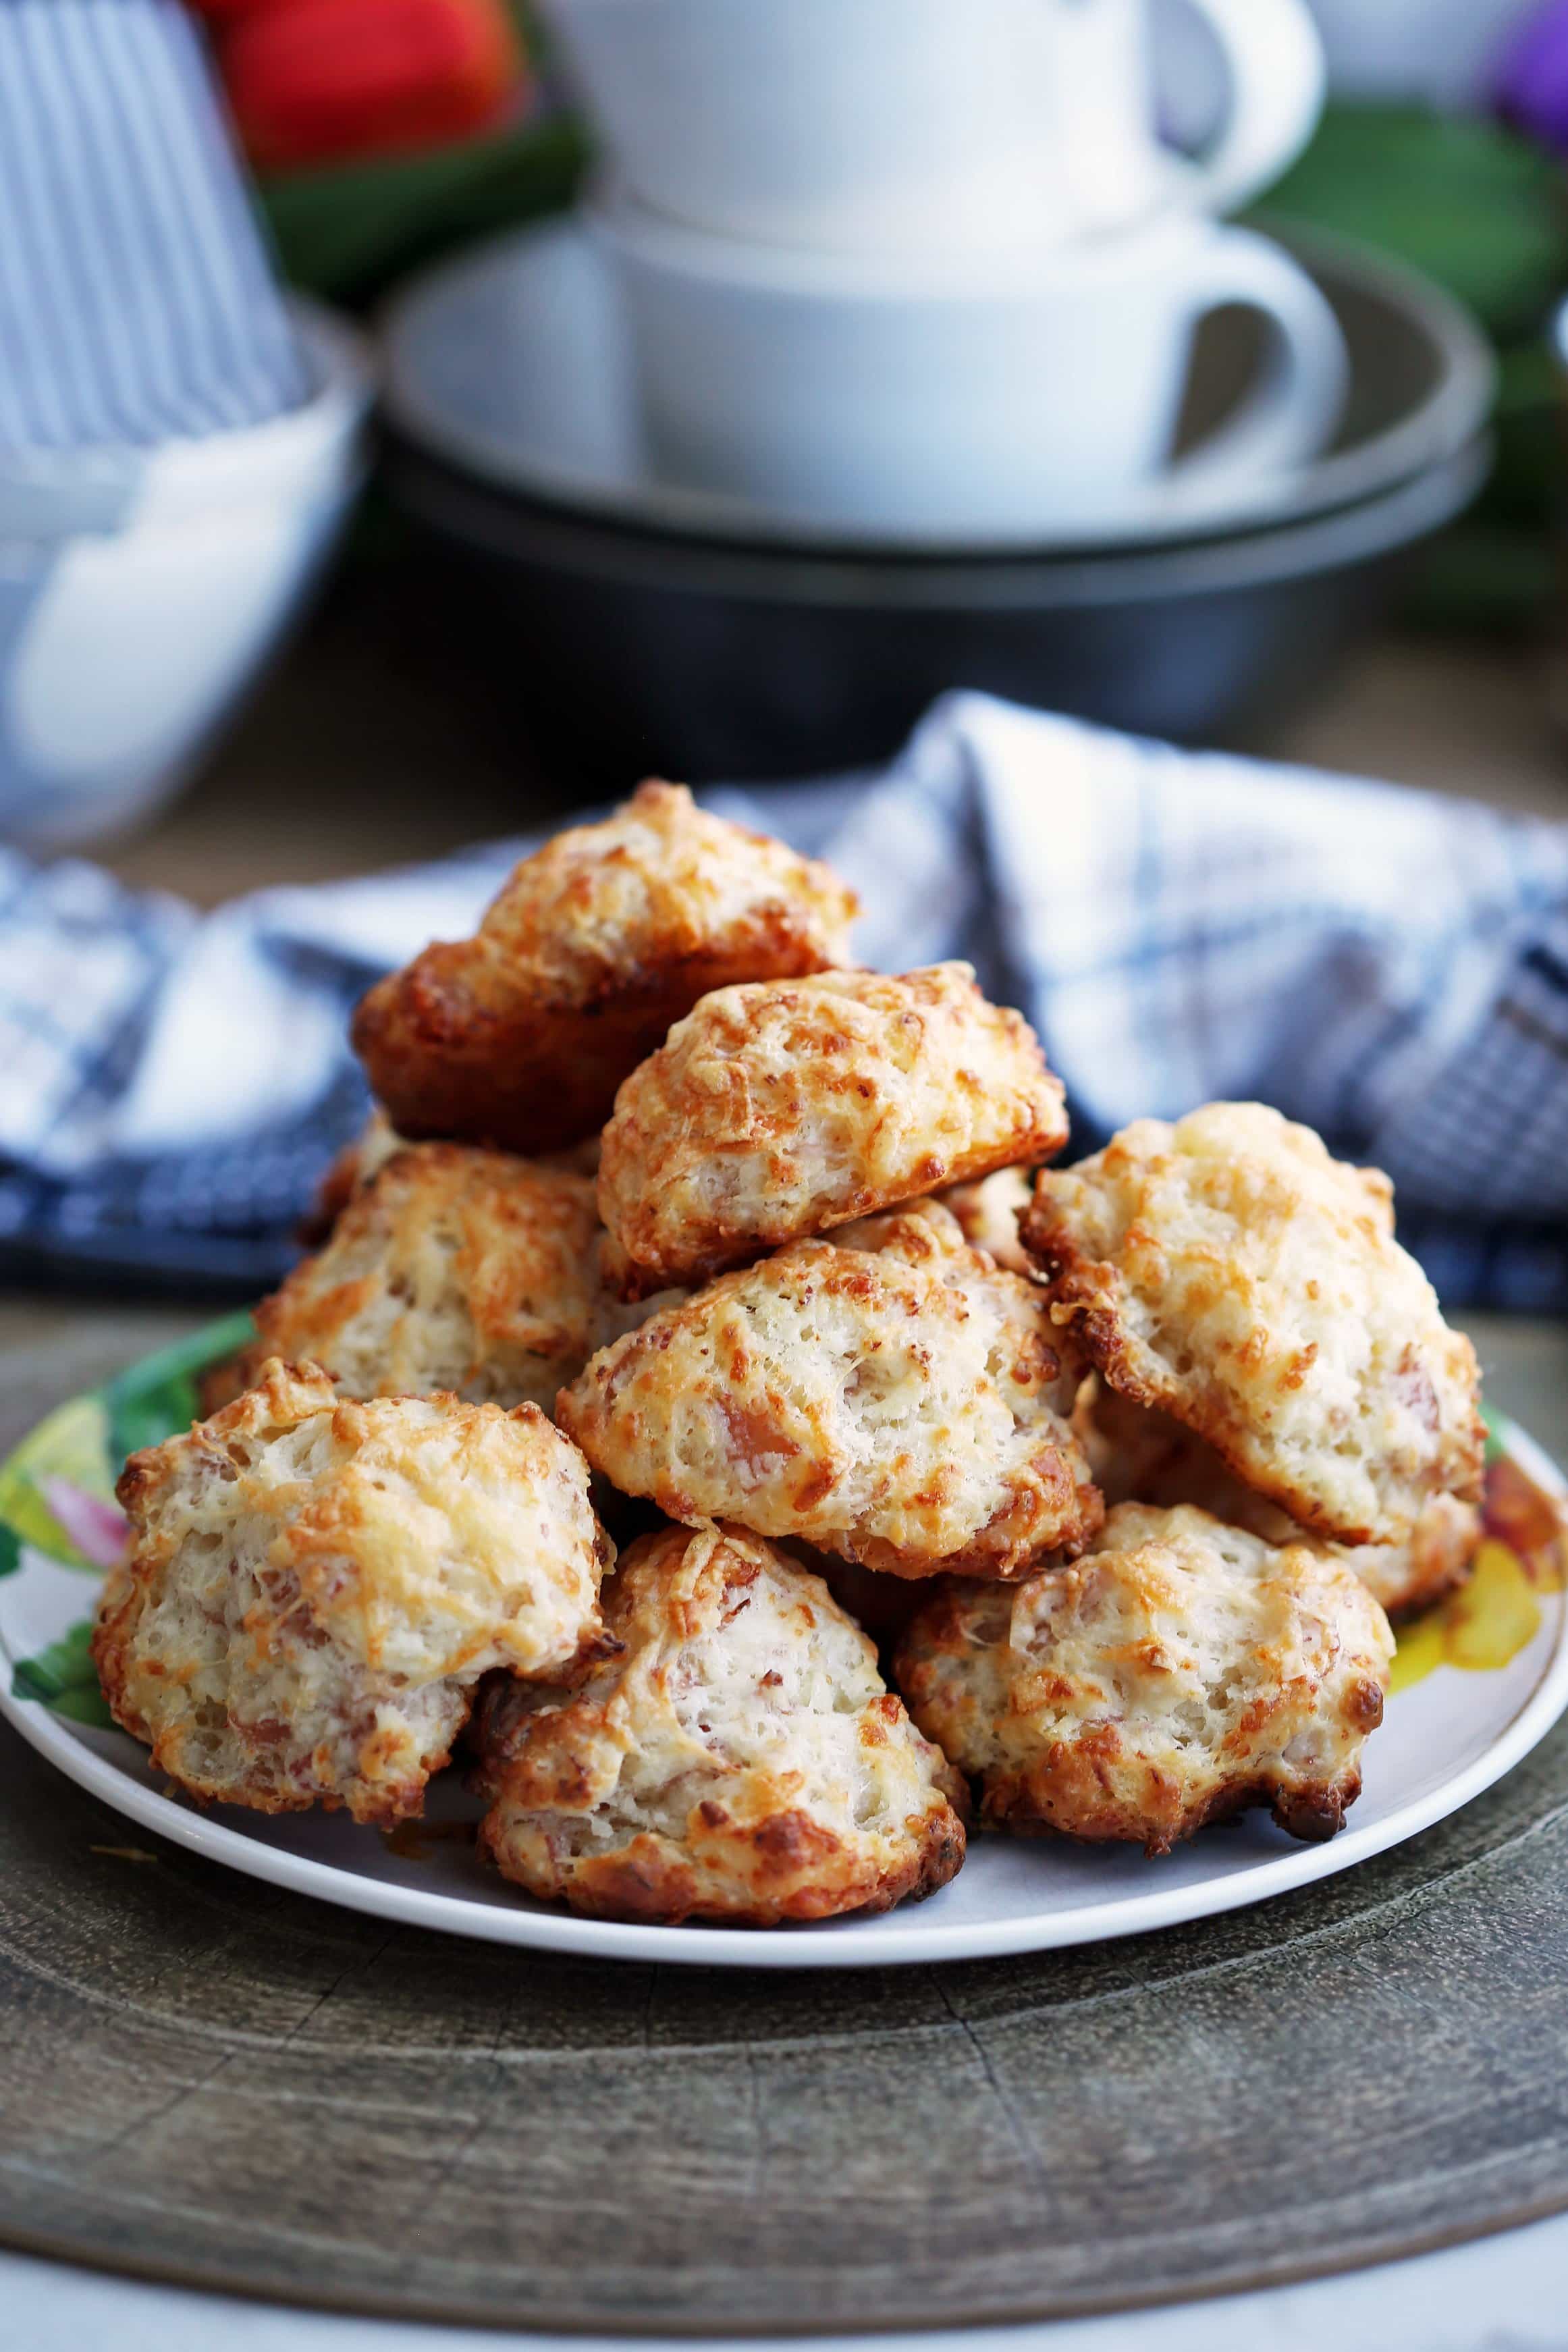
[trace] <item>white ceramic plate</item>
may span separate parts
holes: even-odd
[[[1114,550],[1238,532],[1312,518],[1389,491],[1468,447],[1490,410],[1496,363],[1472,321],[1442,290],[1381,257],[1322,236],[1286,237],[1342,316],[1356,380],[1351,419],[1335,448],[1311,465],[1263,480],[1247,504],[1218,493],[1212,512],[1134,509],[1066,531],[1023,509],[1009,532],[977,542],[973,530],[853,532],[834,517],[817,524],[657,474],[643,449],[627,327],[607,268],[584,225],[575,217],[508,233],[420,276],[391,303],[383,323],[383,399],[392,422],[410,443],[496,487],[622,525],[799,551],[850,550],[882,558]]]
[[[263,1818],[228,1808],[202,1811],[166,1794],[136,1742],[103,1725],[80,1631],[94,1597],[89,1553],[114,1533],[103,1500],[123,1451],[189,1419],[191,1371],[235,1344],[233,1323],[61,1409],[0,1474],[0,1711],[67,1775],[137,1824],[259,1879],[368,1913],[454,1934],[591,1957],[754,1968],[810,1968],[940,1962],[1064,1947],[1146,1932],[1263,1900],[1355,1865],[1442,1820],[1497,1780],[1539,1742],[1568,1706],[1568,1611],[1556,1517],[1568,1484],[1522,1431],[1500,1422],[1494,1438],[1493,1496],[1522,1496],[1537,1499],[1541,1548],[1490,1539],[1473,1591],[1404,1636],[1402,1672],[1430,1669],[1394,1696],[1366,1753],[1364,1790],[1343,1833],[1325,1845],[1297,1844],[1260,1816],[1207,1832],[1158,1863],[1134,1851],[977,1837],[955,1884],[925,1904],[873,1918],[768,1931],[626,1925],[580,1919],[523,1896],[481,1864],[463,1826],[476,1815],[453,1774],[435,1789],[431,1820],[387,1837],[332,1814]]]

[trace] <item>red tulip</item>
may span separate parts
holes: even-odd
[[[517,34],[503,0],[264,0],[262,5],[241,9],[221,39],[220,62],[231,108],[248,153],[264,165],[295,164],[438,145],[478,130],[493,120],[521,85],[525,69]]]

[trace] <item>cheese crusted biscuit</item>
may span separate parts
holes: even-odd
[[[793,1247],[714,1283],[602,1351],[558,1401],[559,1420],[615,1487],[653,1499],[668,1517],[688,1523],[724,1517],[776,1540],[793,1538],[873,1570],[913,1578],[949,1571],[999,1578],[1024,1576],[1045,1552],[1081,1548],[1099,1525],[1103,1506],[1066,1420],[1078,1384],[1037,1288],[967,1248],[952,1216],[926,1202]]]
[[[1165,1512],[1125,1504],[1111,1511],[1096,1548],[1066,1568],[1041,1574],[1012,1591],[969,1583],[947,1585],[914,1622],[899,1646],[894,1675],[917,1725],[981,1786],[983,1819],[1018,1832],[1052,1832],[1091,1842],[1134,1842],[1157,1855],[1212,1821],[1262,1804],[1292,1835],[1313,1840],[1335,1834],[1360,1790],[1364,1741],[1381,1720],[1395,1645],[1384,1612],[1351,1571],[1309,1545],[1276,1549],[1189,1507]]]
[[[352,1037],[377,1095],[402,1135],[480,1141],[537,1156],[589,1138],[608,1118],[618,1086],[703,995],[734,982],[809,972],[846,962],[856,899],[823,866],[698,808],[684,788],[650,782],[608,820],[560,833],[517,867],[470,940],[434,945],[371,989],[356,1013]]]
[[[246,1375],[268,1356],[317,1362],[351,1396],[452,1394],[508,1407],[531,1401],[549,1412],[559,1386],[574,1379],[595,1351],[642,1319],[647,1309],[624,1306],[605,1284],[601,1262],[603,1239],[591,1179],[508,1155],[454,1143],[402,1147],[349,1200],[322,1250],[301,1263],[256,1313],[257,1339],[242,1367]]]
[[[193,1796],[272,1812],[343,1805],[360,1821],[389,1824],[421,1810],[425,1781],[447,1759],[486,1671],[556,1676],[575,1671],[603,1647],[598,1586],[613,1555],[589,1503],[587,1465],[532,1404],[510,1413],[444,1397],[359,1402],[340,1399],[324,1372],[270,1361],[254,1388],[205,1423],[131,1458],[117,1491],[131,1523],[129,1554],[104,1584],[91,1650],[116,1720],[151,1748],[157,1766]]]
[[[622,1087],[601,1142],[600,1211],[624,1259],[629,1290],[693,1283],[791,1242],[1013,1162],[1049,1159],[1067,1139],[1062,1091],[1022,1016],[988,1003],[966,963],[948,963],[895,978],[851,971],[722,991],[705,998]]]
[[[504,1874],[530,1892],[596,1916],[671,1922],[692,1919],[762,1927],[886,1908],[945,1885],[963,1862],[962,1785],[881,1680],[872,1643],[843,1614],[820,1580],[741,1530],[669,1528],[636,1542],[604,1592],[608,1625],[621,1650],[570,1697],[497,1677],[478,1715],[479,1782],[490,1803],[481,1840]]]
[[[1479,1500],[1484,1442],[1474,1349],[1445,1324],[1424,1273],[1394,1239],[1387,1179],[1333,1161],[1316,1134],[1257,1104],[1213,1104],[1176,1124],[1139,1120],[1077,1168],[1041,1172],[1021,1236],[1048,1281],[1054,1313],[1116,1391],[1162,1410],[1208,1442],[1240,1476],[1304,1527],[1345,1544],[1403,1542],[1435,1496]]]
[[[1277,1547],[1311,1539],[1357,1574],[1392,1619],[1427,1609],[1467,1580],[1481,1538],[1481,1516],[1476,1506],[1444,1493],[1427,1502],[1408,1536],[1390,1544],[1340,1546],[1309,1535],[1286,1512],[1239,1478],[1214,1449],[1167,1415],[1124,1399],[1093,1376],[1083,1385],[1071,1417],[1096,1480],[1110,1505],[1135,1501],[1163,1507],[1192,1505]]]

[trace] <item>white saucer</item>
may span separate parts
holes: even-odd
[[[1235,534],[1340,509],[1392,488],[1465,446],[1487,411],[1495,367],[1489,346],[1462,309],[1426,280],[1356,248],[1320,237],[1286,239],[1341,313],[1356,377],[1349,420],[1333,452],[1300,473],[1261,481],[1245,506],[1226,496],[1206,509],[1186,499],[1181,512],[1124,513],[1102,528],[1064,530],[1027,511],[980,544],[967,531],[849,532],[838,520],[803,520],[655,475],[643,449],[627,335],[609,272],[580,220],[572,217],[507,235],[421,277],[391,305],[384,320],[385,409],[405,441],[507,491],[635,528],[739,543],[856,551],[883,556],[1128,547]]]

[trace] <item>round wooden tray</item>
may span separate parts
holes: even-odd
[[[1213,1923],[1083,1951],[927,1970],[784,1976],[581,1963],[399,1929],[259,1886],[130,1827],[0,1728],[0,2014],[8,2027],[0,2088],[0,2237],[18,2246],[212,2287],[410,2316],[613,2331],[817,2329],[1051,2317],[1271,2283],[1411,2252],[1568,2207],[1568,1725],[1496,1790],[1417,1842],[1313,1890]]]

